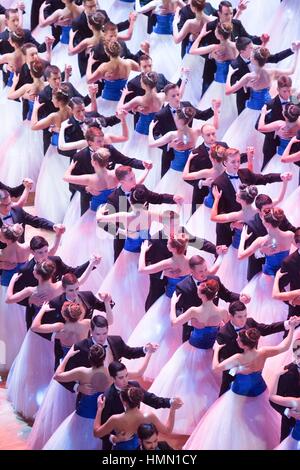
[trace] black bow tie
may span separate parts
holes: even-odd
[[[283,105],[291,103],[288,101],[281,101],[282,106]]]
[[[233,180],[238,179],[239,179],[239,176],[237,175],[228,175],[229,179]]]
[[[248,65],[251,64],[251,60],[244,62]]]
[[[242,330],[246,328],[242,327],[240,328],[235,328],[235,330],[237,333]]]

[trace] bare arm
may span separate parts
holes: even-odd
[[[233,85],[231,87],[230,82],[230,78],[228,73],[228,76],[226,84],[226,95],[230,95],[230,94],[234,93],[240,89],[247,86],[248,83],[251,77],[250,74],[247,74],[243,76],[240,80]]]
[[[129,136],[129,132],[127,123],[126,119],[126,115],[123,113],[119,114],[118,115],[119,119],[120,117],[122,129],[122,134],[119,136],[117,136],[113,134],[109,134],[108,136],[110,139],[112,143],[118,143],[125,142],[128,140]]]
[[[61,9],[57,10],[48,17],[46,19],[44,16],[44,11],[47,6],[46,2],[44,2],[41,6],[39,12],[39,26],[41,27],[45,27],[53,24],[58,20],[61,15],[63,11],[63,9]]]
[[[53,378],[59,382],[63,382],[62,383],[66,382],[79,381],[81,376],[81,368],[79,367],[69,371],[65,372],[65,369],[66,365],[70,358],[74,356],[80,352],[80,350],[74,350],[74,346],[73,345],[66,355],[63,360],[59,365],[56,370]]]
[[[15,207],[19,207],[23,208],[25,205],[27,203],[30,192],[32,189],[33,185],[33,181],[28,178],[25,178],[23,181],[24,189],[22,194],[18,200],[18,201],[13,203],[12,206]]]
[[[74,38],[76,34],[77,33],[72,30],[71,29],[69,36],[68,53],[69,55],[73,55],[78,54],[83,51],[87,48],[89,44],[89,40],[87,38],[83,39],[77,46],[73,46]]]
[[[257,249],[260,248],[262,241],[264,237],[259,237],[253,241],[253,242],[249,247],[245,249],[245,242],[251,235],[247,234],[247,226],[244,226],[243,229],[240,243],[238,251],[238,259],[241,260],[245,258],[249,257],[253,254],[254,254]]]
[[[54,114],[56,113],[52,113],[44,118],[40,120],[38,120],[38,112],[39,108],[44,105],[39,103],[37,98],[36,98],[33,109],[31,121],[31,129],[34,130],[41,130],[49,128],[52,123],[53,125],[54,118]]]
[[[193,314],[195,313],[195,308],[193,307],[190,308],[184,312],[184,313],[177,317],[176,314],[176,305],[181,295],[182,294],[178,295],[177,296],[175,291],[174,293],[171,300],[170,317],[171,325],[174,326],[178,326],[182,325],[186,323],[192,318],[193,318]]]
[[[96,267],[101,262],[101,258],[95,255],[92,255],[88,266],[79,279],[78,277],[78,282],[79,286],[80,286],[85,283],[92,271],[94,267]]]
[[[193,172],[190,172],[190,163],[195,156],[196,155],[191,152],[186,163],[183,171],[182,176],[185,181],[191,181],[201,179],[208,178],[211,173],[211,169],[205,169]]]
[[[135,9],[137,13],[146,13],[156,8],[157,5],[159,5],[159,1],[157,0],[153,0],[144,6],[141,6],[140,1],[141,0],[135,0]]]
[[[280,76],[285,75],[292,75],[295,73],[297,66],[299,51],[299,49],[298,48],[295,52],[294,57],[294,62],[292,66],[288,69],[283,70],[281,69],[271,69],[270,72],[274,79],[278,79]]]
[[[278,300],[285,301],[292,301],[292,300],[300,295],[300,289],[297,289],[292,291],[284,292],[280,292],[279,285],[279,279],[285,275],[287,273],[282,273],[279,269],[276,273],[274,280],[272,295],[272,297]]]
[[[281,187],[281,191],[277,199],[273,199],[273,201],[271,206],[274,207],[275,207],[284,200],[287,188],[288,182],[290,180],[284,179]]]
[[[69,183],[71,183],[82,186],[88,186],[91,182],[91,176],[90,174],[80,175],[72,175],[72,171],[73,171],[77,164],[76,160],[75,162],[71,162],[71,163],[67,169],[63,178],[63,180]]]
[[[163,136],[157,139],[154,139],[153,132],[156,122],[152,121],[150,124],[149,129],[148,144],[150,148],[156,147],[160,147],[165,145],[171,142],[172,138],[174,134],[174,131],[169,132]]]
[[[219,354],[220,348],[221,350],[224,345],[220,345],[216,342],[215,341],[214,348],[214,352],[212,366],[213,371],[220,372],[222,372],[226,370],[230,370],[232,368],[239,366],[241,363],[242,354],[239,353],[232,356],[226,359],[220,363],[219,360]]]
[[[226,214],[218,214],[218,207],[220,199],[222,195],[222,191],[219,191],[217,187],[215,185],[213,188],[214,203],[210,214],[210,219],[215,222],[222,223],[227,223],[237,221],[243,219],[243,213],[241,209],[241,211],[233,212]]]
[[[20,274],[15,273],[17,274],[14,274],[11,280],[7,289],[6,297],[5,301],[7,304],[16,303],[17,303],[29,297],[32,293],[34,289],[34,287],[27,287],[16,293],[15,294],[13,293],[16,280],[20,277]]]
[[[294,163],[299,161],[300,159],[300,151],[298,151],[290,155],[291,149],[294,143],[299,142],[299,140],[295,137],[293,137],[286,148],[281,158],[281,161],[284,163]]]
[[[54,241],[52,245],[49,249],[49,256],[54,256],[59,247],[62,235],[64,232],[64,228],[63,226],[63,230],[59,230],[55,231],[55,237]]]
[[[156,273],[162,271],[167,268],[170,267],[171,263],[170,259],[164,260],[163,260],[152,265],[146,266],[146,263],[145,256],[150,247],[149,242],[145,241],[144,241],[141,248],[139,260],[139,267],[138,265],[139,272],[150,274]]]
[[[64,323],[61,322],[57,322],[52,324],[42,324],[42,319],[45,313],[49,311],[53,311],[54,309],[53,308],[49,308],[49,303],[44,303],[43,305],[34,319],[31,326],[31,330],[37,333],[51,333],[60,331],[64,328]]]
[[[293,340],[293,336],[295,328],[295,324],[291,319],[289,324],[290,326],[288,333],[286,337],[279,345],[271,347],[265,347],[259,349],[262,351],[266,358],[272,357],[282,353],[288,351],[291,345]]]
[[[66,143],[65,141],[65,137],[64,133],[66,128],[70,126],[68,123],[68,119],[62,123],[59,134],[58,146],[59,150],[65,151],[74,150],[80,150],[86,147],[87,143],[85,139],[79,140],[74,142]]]
[[[144,360],[140,368],[136,371],[128,371],[128,377],[130,380],[142,378],[143,375],[148,365],[153,353],[148,351],[145,356]]]

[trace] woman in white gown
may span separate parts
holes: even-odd
[[[227,129],[237,116],[237,109],[235,97],[225,95],[225,84],[230,74],[229,69],[231,61],[237,57],[238,53],[235,43],[230,40],[232,32],[232,23],[219,23],[216,29],[215,34],[220,43],[201,47],[199,45],[201,41],[207,33],[205,24],[201,32],[191,47],[190,54],[194,55],[204,55],[209,54],[211,58],[215,60],[216,64],[216,71],[213,83],[210,86],[201,99],[198,108],[205,109],[209,107],[212,99],[221,99],[220,120],[218,134],[220,139]]]
[[[213,363],[213,370],[221,372],[232,369],[232,373],[235,377],[232,388],[220,397],[211,407],[201,420],[184,447],[185,450],[271,450],[279,443],[280,421],[279,416],[269,403],[269,394],[265,383],[262,377],[262,372],[266,359],[277,355],[289,349],[292,341],[295,325],[292,324],[288,336],[277,346],[256,348],[260,335],[257,329],[253,328],[239,332],[237,341],[239,346],[243,351],[219,363],[219,351],[224,345],[215,344]]]
[[[54,355],[54,350],[52,342],[29,329],[26,335],[19,352],[10,371],[7,381],[8,387],[8,398],[12,403],[14,409],[25,417],[30,419],[34,418],[42,402],[53,373]],[[34,271],[34,275],[39,283],[37,287],[26,287],[17,293],[13,293],[15,283],[19,275],[14,275],[8,287],[7,293],[6,302],[11,303],[15,303],[28,298],[28,304],[32,306],[37,314],[41,306],[41,295],[49,301],[62,293],[62,286],[61,281],[53,283],[51,280],[55,270],[55,264],[49,260],[35,266]],[[99,258],[93,257],[88,267],[79,280],[79,284],[83,284],[92,270],[99,262]]]
[[[292,163],[287,163],[281,158],[291,139],[296,136],[300,129],[300,106],[290,104],[285,105],[283,115],[285,120],[278,120],[269,124],[265,124],[265,118],[267,111],[266,105],[263,107],[258,126],[258,130],[262,132],[274,132],[279,137],[280,143],[277,149],[277,153],[269,162],[264,169],[263,174],[273,173],[279,173],[290,172],[293,176],[292,182],[290,182],[287,193],[288,196],[297,189],[299,181],[299,168]],[[276,183],[268,187],[268,195],[273,199],[278,193],[278,185],[281,183]]]
[[[281,302],[272,298],[272,292],[275,274],[280,267],[283,259],[289,255],[290,248],[294,238],[293,232],[289,231],[284,232],[279,229],[280,224],[284,216],[284,212],[277,207],[272,209],[268,209],[262,218],[262,222],[268,233],[266,236],[258,237],[249,247],[245,249],[245,242],[251,235],[247,234],[247,228],[244,227],[238,252],[238,258],[242,259],[250,256],[259,250],[266,255],[266,261],[263,267],[263,272],[255,276],[246,286],[242,291],[251,296],[251,300],[248,306],[248,311],[255,320],[262,323],[269,323],[286,320],[287,316],[287,306]],[[280,338],[278,334],[263,338],[264,344],[277,344]]]
[[[31,122],[32,122],[31,130],[38,131],[48,128],[52,130],[51,144],[43,160],[37,182],[35,198],[35,208],[38,216],[43,217],[56,223],[62,223],[65,213],[69,204],[70,195],[68,185],[63,179],[64,174],[68,167],[68,160],[57,152],[59,130],[62,122],[71,117],[71,110],[68,104],[69,100],[68,89],[66,85],[62,85],[58,91],[54,92],[52,99],[54,106],[58,108],[58,111],[50,114],[46,117],[38,121],[38,110],[43,105],[36,99],[33,110]]]
[[[293,225],[297,227],[300,226],[300,203],[299,205],[300,197],[300,185],[282,204],[282,207],[287,214],[289,214],[289,219]],[[288,144],[281,158],[281,162],[290,164],[293,163],[299,166],[300,158],[300,145],[299,135],[292,138]]]
[[[278,79],[280,75],[292,75],[296,69],[298,57],[299,48],[296,49],[293,67],[285,70],[275,69],[266,69],[265,67],[270,53],[267,48],[259,46],[255,48],[251,56],[251,64],[253,71],[243,76],[237,83],[232,86],[227,81],[226,88],[226,94],[230,95],[237,92],[241,88],[246,87],[250,88],[251,93],[250,98],[246,103],[246,107],[228,129],[222,139],[229,145],[242,151],[249,146],[255,147],[256,158],[254,162],[254,171],[260,172],[262,165],[262,151],[264,135],[255,130],[255,126],[261,110],[270,98],[269,90],[272,84],[272,80]]]
[[[158,396],[179,396],[183,402],[182,408],[178,410],[173,431],[177,434],[190,435],[193,431],[201,418],[218,397],[220,385],[219,377],[211,370],[212,352],[212,347],[215,341],[220,323],[228,320],[228,314],[226,310],[217,306],[212,302],[219,289],[219,283],[215,280],[209,280],[200,284],[198,288],[198,295],[202,302],[201,307],[192,307],[176,318],[176,304],[179,298],[174,292],[171,302],[171,309],[170,318],[172,326],[176,328],[191,321],[194,328],[189,341],[182,344],[176,351],[158,374],[148,392],[154,393]],[[166,416],[166,410],[160,409],[155,413],[162,421]]]
[[[267,32],[266,27],[267,22],[271,15],[275,14],[277,9],[280,4],[280,0],[269,0],[265,1],[259,0],[251,0],[247,3],[247,7],[240,18],[246,30],[260,37],[262,34]],[[272,32],[275,35],[281,34],[277,30]],[[281,44],[279,48],[284,49]],[[274,49],[276,51],[280,49]]]
[[[152,0],[142,7],[140,4],[140,0],[136,0],[136,10],[138,14],[143,13],[152,12],[156,19],[156,22],[150,37],[150,52],[153,62],[153,70],[163,73],[168,80],[173,80],[177,71],[177,77],[175,81],[179,79],[181,61],[180,46],[174,42],[173,35],[173,23],[176,6],[184,6],[184,3],[180,0]]]
[[[8,148],[4,155],[3,167],[1,170],[3,180],[9,185],[14,186],[18,184],[23,178],[28,177],[32,179],[35,185],[37,181],[40,169],[44,155],[43,150],[43,138],[41,132],[33,132],[31,129],[31,119],[35,97],[44,89],[45,84],[43,76],[45,65],[38,59],[30,64],[30,74],[34,83],[27,83],[16,90],[19,79],[18,75],[14,74],[12,86],[8,94],[8,99],[14,100],[23,99],[28,99],[29,110],[23,125],[21,133],[13,145]]]
[[[210,220],[211,210],[214,200],[212,193],[211,185],[216,178],[224,172],[223,159],[226,149],[226,148],[218,144],[214,144],[210,147],[209,158],[212,164],[212,168],[194,172],[190,172],[190,163],[194,156],[195,155],[191,152],[183,172],[183,179],[186,181],[200,180],[199,187],[207,186],[210,187],[209,193],[205,198],[203,203],[189,219],[186,225],[187,228],[191,233],[215,243],[216,239],[216,223]]]

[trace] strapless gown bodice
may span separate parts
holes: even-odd
[[[95,419],[97,411],[97,400],[101,392],[98,392],[92,395],[87,395],[81,394],[78,400],[77,399],[76,410],[76,414],[84,418]]]
[[[138,438],[136,434],[134,434],[132,438],[126,441],[120,442],[113,446],[113,450],[117,450],[121,451],[128,450],[135,450],[138,448],[139,444]]]
[[[256,110],[261,110],[263,107],[271,98],[269,91],[269,87],[261,90],[255,90],[251,89],[250,94],[250,99],[246,102],[246,106],[251,109]]]
[[[214,198],[211,190],[210,188],[209,193],[204,199],[204,204],[206,207],[211,209],[212,208],[214,203]]]
[[[188,150],[181,151],[177,150],[174,150],[174,158],[171,163],[171,169],[181,172],[184,168],[188,158],[190,152],[189,148]]]
[[[128,79],[120,79],[116,80],[104,80],[104,87],[102,93],[102,98],[107,100],[114,101],[119,101],[121,97],[122,91],[122,89],[126,86],[127,80]]]
[[[265,263],[263,267],[263,273],[268,275],[275,276],[276,273],[281,266],[282,261],[289,255],[289,251],[283,251],[272,255],[266,255],[266,259]]]
[[[1,279],[1,286],[5,286],[6,287],[9,285],[10,281],[15,273],[17,273],[20,269],[25,263],[18,263],[15,268],[8,270],[2,270]]]
[[[254,372],[250,374],[238,374],[236,375],[231,389],[235,394],[250,397],[256,397],[262,394],[267,388],[266,384],[262,376],[262,372]]]
[[[29,121],[31,121],[34,104],[34,101],[28,100],[28,110],[26,118]]]
[[[156,14],[156,22],[155,26],[153,30],[156,34],[167,35],[172,35],[173,33],[173,23],[174,15],[175,14],[171,13],[170,14],[162,15]]]
[[[238,229],[234,229],[234,232],[232,240],[232,244],[233,248],[238,249],[239,247],[240,242],[241,238],[242,231]]]
[[[70,26],[62,26],[62,32],[60,38],[60,42],[63,44],[69,44],[69,38],[70,32],[72,27]]]
[[[90,208],[92,211],[96,212],[99,206],[106,203],[108,199],[108,196],[116,189],[114,188],[112,189],[107,189],[100,191],[98,195],[96,196],[92,196],[90,203]]]
[[[229,71],[229,67],[231,63],[231,61],[227,61],[223,62],[216,61],[216,71],[215,75],[214,80],[219,83],[223,83],[225,84],[227,80],[227,76]]]
[[[198,349],[203,349],[207,350],[212,348],[216,339],[218,332],[219,328],[216,326],[213,326],[209,327],[205,327],[200,329],[196,328],[194,328],[189,339],[189,343],[194,347]]]
[[[286,139],[280,138],[280,143],[278,147],[277,146],[277,151],[278,155],[282,156],[288,145],[290,141],[290,139]]]
[[[50,141],[52,145],[58,147],[58,145],[59,133],[55,132],[53,132],[51,136],[51,141]]]
[[[176,289],[177,284],[181,281],[185,279],[188,276],[181,276],[177,278],[167,278],[166,292],[165,292],[167,297],[171,298]]]
[[[148,135],[149,135],[149,128],[150,124],[153,119],[155,115],[155,113],[144,114],[140,113],[139,118],[136,125],[135,129],[139,134]]]
[[[141,230],[136,238],[126,238],[124,246],[124,250],[135,253],[139,253],[141,248],[141,246],[144,240],[148,240],[150,237],[149,231],[145,230]]]
[[[296,420],[296,423],[291,434],[292,438],[298,441],[300,441],[300,420]]]

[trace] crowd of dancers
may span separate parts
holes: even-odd
[[[7,0],[0,8],[0,62],[2,70],[0,145],[0,373],[6,379],[7,397],[16,413],[33,423],[27,444],[30,450],[144,450],[171,449],[167,442],[158,440],[159,433],[186,436],[185,450],[300,450],[300,328],[300,200],[299,177],[300,147],[300,2],[296,0],[254,0],[224,1],[184,0],[28,0],[17,2]],[[45,231],[25,238],[26,225]],[[28,199],[34,204],[31,214],[25,209]]]

